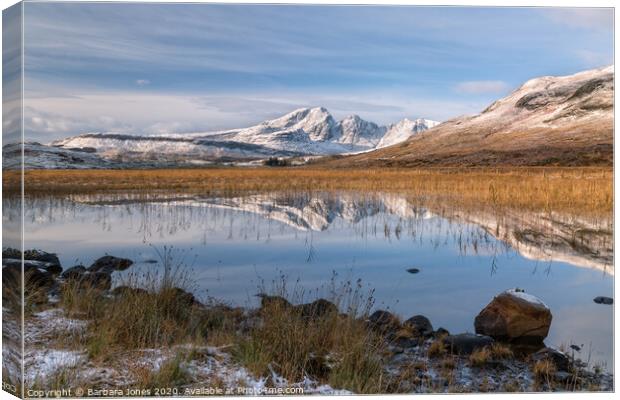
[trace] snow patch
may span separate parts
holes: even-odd
[[[549,307],[541,300],[535,296],[516,289],[510,289],[505,292],[507,293],[514,297],[516,297],[529,303],[539,306],[541,306],[548,309]]]

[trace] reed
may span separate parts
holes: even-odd
[[[123,192],[151,193],[164,192],[233,195],[274,191],[308,192],[345,190],[371,192],[400,192],[429,202],[446,201],[462,206],[509,207],[533,210],[569,211],[584,213],[610,213],[613,206],[613,170],[609,168],[551,168],[523,168],[420,169],[366,169],[272,168],[221,168],[199,169],[132,170],[25,170],[24,177],[26,195],[33,196],[44,194],[75,194]],[[7,195],[15,194],[22,174],[15,171],[3,171],[3,188]]]

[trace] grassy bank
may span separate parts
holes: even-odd
[[[531,210],[568,211],[578,213],[610,213],[613,206],[613,170],[609,168],[503,168],[441,169],[398,169],[338,170],[302,168],[215,168],[207,169],[127,170],[34,170],[25,172],[25,190],[28,195],[49,194],[71,194],[168,191],[205,194],[232,195],[271,191],[311,191],[347,190],[371,192],[397,192],[410,195],[421,201],[449,201],[458,206],[475,206],[512,207]],[[3,188],[7,194],[15,193],[14,188],[19,186],[20,172],[3,171]]]
[[[142,287],[129,286],[109,291],[75,281],[61,281],[60,303],[39,307],[55,320],[54,327],[72,326],[71,330],[54,332],[48,328],[52,320],[40,320],[41,312],[26,318],[27,329],[38,345],[84,355],[80,365],[62,367],[47,374],[45,378],[27,382],[28,387],[44,390],[72,387],[135,389],[153,396],[160,388],[174,388],[179,394],[192,387],[228,388],[249,386],[248,379],[262,380],[267,387],[292,387],[310,379],[315,387],[327,385],[330,389],[344,389],[355,393],[480,392],[601,390],[598,385],[602,382],[608,385],[610,377],[599,372],[586,372],[574,359],[568,373],[558,375],[554,362],[515,355],[508,346],[497,342],[466,355],[453,352],[443,341],[448,333],[434,332],[429,336],[388,313],[390,318],[374,318],[372,293],[358,282],[328,284],[320,290],[308,292],[299,286],[287,291],[286,279],[269,289],[258,309],[233,308],[219,303],[202,304],[175,285],[185,283],[177,277],[170,280],[152,277]],[[96,380],[100,371],[107,371],[105,380]],[[328,300],[314,297],[323,292]],[[38,350],[28,347],[29,353]]]

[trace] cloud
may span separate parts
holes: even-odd
[[[612,31],[614,26],[613,15],[613,8],[554,8],[545,10],[545,15],[551,20],[557,24],[566,25],[575,28],[589,30],[597,30],[595,31],[605,30]]]
[[[134,82],[139,86],[145,86],[150,84],[151,83],[150,80],[144,79],[139,79]]]
[[[26,141],[47,141],[80,133],[91,132],[119,132],[130,131],[133,129],[131,125],[119,121],[113,117],[102,115],[94,115],[88,118],[78,118],[54,112],[39,109],[34,107],[29,106],[24,108],[24,129]]]
[[[500,93],[506,91],[510,86],[505,82],[497,80],[489,80],[487,81],[463,81],[456,85],[455,90],[459,93],[473,94],[477,94]]]
[[[613,64],[613,56],[608,54],[590,50],[584,49],[576,49],[575,54],[583,63],[584,67],[590,68],[599,67],[605,66]]]
[[[471,114],[479,111],[487,105],[484,100],[465,102],[414,94],[411,88],[402,88],[401,92],[396,94],[390,90],[370,90],[344,94],[337,91],[282,91],[278,93],[224,93],[205,96],[178,93],[131,91],[87,91],[66,87],[56,96],[49,94],[55,92],[51,86],[44,92],[26,94],[28,104],[25,115],[26,129],[26,139],[45,143],[65,137],[88,132],[119,132],[129,134],[153,134],[206,132],[248,127],[282,115],[300,107],[325,106],[337,120],[356,113],[365,120],[385,125],[407,118],[423,117],[435,120],[444,120],[458,115]]]

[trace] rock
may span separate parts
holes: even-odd
[[[574,344],[571,344],[569,347],[573,350],[578,351],[576,352],[580,352],[582,348],[583,344],[582,346],[578,346]]]
[[[2,257],[3,259],[7,258],[8,259],[20,259],[21,261],[22,254],[20,250],[12,248],[4,248],[2,252]]]
[[[121,271],[125,270],[130,267],[134,263],[131,260],[112,256],[103,256],[95,261],[88,269],[88,271],[93,272],[100,272],[111,273],[115,271]]]
[[[461,334],[445,336],[443,340],[448,349],[449,352],[457,354],[467,355],[478,349],[492,345],[494,342],[493,338],[483,335],[467,333],[463,333]]]
[[[421,336],[430,337],[433,333],[433,327],[429,319],[422,315],[417,315],[410,318],[403,323],[403,326],[408,327],[412,329]]]
[[[83,276],[87,271],[85,267],[82,265],[76,265],[64,271],[60,276],[62,279],[67,280],[77,280]]]
[[[497,340],[522,344],[541,344],[548,333],[551,323],[552,315],[548,307],[540,300],[534,296],[512,289],[503,292],[494,298],[478,315],[475,319],[475,329],[476,333],[490,336]]]
[[[554,374],[554,380],[558,382],[564,383],[567,382],[573,378],[573,374],[570,373],[565,371],[559,371]]]
[[[21,304],[22,292],[28,297],[28,302],[32,304],[42,304],[47,302],[49,292],[54,287],[55,281],[54,276],[46,270],[30,265],[24,265],[24,278],[25,288],[22,284],[22,268],[20,259],[15,263],[9,263],[9,265],[4,265],[2,269],[2,299],[8,304],[10,303],[16,305]]]
[[[418,346],[423,339],[416,333],[413,333],[411,329],[401,329],[391,336],[390,345],[404,349]]]
[[[122,285],[115,288],[110,292],[114,296],[135,295],[148,295],[149,293],[148,291],[142,288],[129,287],[129,286]]]
[[[42,261],[30,260],[24,260],[24,266],[25,270],[32,268],[38,268],[46,271],[53,275],[58,275],[63,270],[60,266],[56,264]],[[17,267],[21,269],[21,259],[10,259],[6,258],[2,260],[3,266],[13,266]]]
[[[531,355],[531,357],[534,362],[545,360],[545,359],[551,361],[555,366],[557,371],[570,371],[570,364],[571,366],[570,358],[564,353],[558,350],[546,347]]]
[[[295,307],[300,313],[302,317],[307,318],[320,318],[326,315],[338,313],[338,309],[336,305],[329,301],[324,299],[318,299],[310,303],[300,305]]]
[[[442,327],[440,327],[434,332],[434,336],[437,338],[441,338],[440,337],[449,335],[450,333],[448,330]]]
[[[101,290],[110,290],[112,281],[110,274],[105,272],[90,272],[82,275],[79,281],[81,287],[86,288],[93,288]]]
[[[175,299],[175,301],[189,306],[198,305],[202,304],[197,300],[193,294],[188,292],[183,289],[177,287],[173,287],[175,288],[167,289],[171,292]]]
[[[293,307],[290,302],[284,298],[280,296],[272,296],[261,293],[256,295],[256,296],[261,298],[261,308],[265,308],[286,309]]]
[[[416,274],[420,272],[421,271],[417,268],[409,268],[411,269],[407,269],[407,272],[412,274]]]
[[[400,329],[401,325],[397,317],[393,314],[388,311],[382,310],[378,310],[369,316],[368,321],[370,327],[383,333],[394,333]]]
[[[56,254],[52,253],[48,253],[40,250],[33,249],[31,250],[26,250],[24,253],[24,259],[27,260],[39,261],[43,262],[48,263],[60,269],[61,273],[62,269],[59,259]],[[55,273],[50,270],[49,272]]]
[[[613,299],[609,297],[603,296],[598,296],[593,299],[593,300],[595,303],[600,304],[612,305],[613,303]]]

